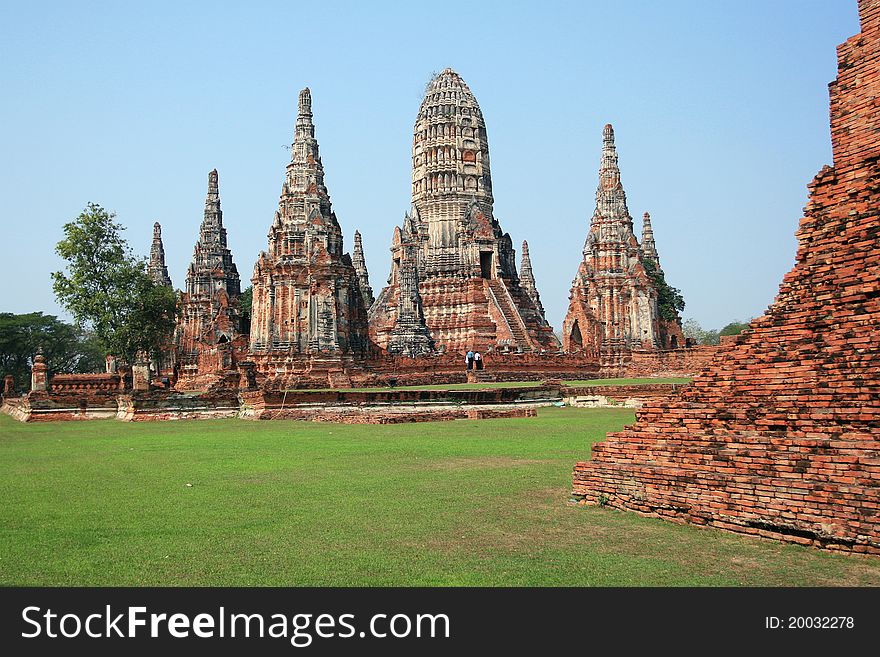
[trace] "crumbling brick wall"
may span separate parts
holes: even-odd
[[[724,346],[711,364],[679,398],[647,404],[638,414],[637,424],[593,447],[593,460],[575,465],[573,492],[587,504],[604,504],[662,517],[834,549],[880,554],[880,245],[880,0],[859,0],[862,32],[838,47],[839,78],[831,85],[831,125],[834,167],[824,167],[810,186],[810,199],[797,233],[799,244],[795,266],[785,277],[773,306],[731,345]]]
[[[634,350],[631,354],[630,358],[624,365],[622,374],[627,377],[691,377],[699,373],[709,365],[716,353],[718,347],[712,346],[700,346],[671,350]]]

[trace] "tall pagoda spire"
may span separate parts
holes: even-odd
[[[295,123],[294,138],[291,149],[291,161],[288,166],[285,182],[285,188],[288,193],[300,193],[314,195],[323,198],[330,198],[324,183],[324,172],[319,152],[319,148],[315,133],[315,126],[313,122],[311,91],[308,87],[299,92],[297,118]],[[329,199],[327,205],[329,209]]]
[[[147,270],[150,277],[159,285],[172,287],[172,282],[169,276],[167,267],[165,261],[165,256],[161,233],[161,226],[159,222],[155,222],[153,230],[153,239],[150,254],[150,259]]]
[[[647,254],[633,232],[633,221],[628,209],[620,172],[613,128],[608,123],[603,129],[603,142],[596,202],[580,265],[571,290],[569,309],[563,325],[563,346],[566,351],[574,352],[598,350],[604,366],[608,368],[621,367],[627,350],[667,348],[683,343],[680,326],[676,322],[661,318],[658,305],[659,290],[646,269],[647,262],[657,262],[649,215],[645,221]]]
[[[219,194],[219,178],[217,170],[213,169],[208,176],[208,184],[203,221],[201,225],[199,241],[204,247],[211,245],[226,249],[227,243],[226,231],[223,225]]]
[[[259,254],[252,278],[253,292],[250,346],[252,351],[307,354],[362,354],[368,346],[364,292],[359,285],[359,274],[350,255],[343,252],[343,237],[340,225],[331,207],[313,121],[311,91],[306,87],[298,94],[298,103],[290,161],[287,165],[278,206],[268,233],[268,250]],[[361,253],[364,278],[367,270]]]
[[[240,294],[240,278],[231,253],[227,246],[227,232],[223,225],[219,193],[219,178],[217,170],[213,169],[208,175],[208,187],[203,220],[200,227],[199,238],[194,249],[193,259],[187,272],[187,292],[192,295],[206,294],[211,296],[219,283],[230,297],[237,298]]]
[[[364,256],[361,235],[358,230],[354,232],[354,248],[352,258],[353,265],[358,278],[359,284],[366,308],[370,307],[375,299],[369,281],[369,277]]]
[[[536,285],[532,269],[529,252],[528,242],[524,240],[522,243],[522,250],[520,272],[520,286],[532,300],[542,319],[546,322],[545,313]]]
[[[179,361],[187,367],[188,376],[197,376],[210,373],[199,365],[199,354],[219,343],[230,344],[242,329],[239,303],[240,293],[240,277],[231,252],[227,245],[227,234],[223,224],[220,204],[218,171],[214,169],[208,173],[208,185],[204,213],[192,259],[187,271],[185,288],[181,298],[181,307],[176,339]]]
[[[659,268],[659,256],[657,251],[652,227],[650,214],[646,211],[643,216],[643,224],[641,246],[642,258],[650,260]]]
[[[606,124],[603,130],[603,144],[599,175],[599,184],[596,196],[596,207],[592,221],[626,222],[632,232],[632,219],[627,208],[626,195],[622,184],[615,141],[614,131],[611,124]]]

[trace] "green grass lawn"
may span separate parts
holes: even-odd
[[[880,585],[880,559],[841,555],[702,528],[683,526],[610,509],[568,506],[572,466],[606,433],[634,420],[629,409],[547,408],[536,418],[365,426],[282,421],[258,422],[231,420],[125,424],[116,420],[24,425],[0,415],[0,585]]]

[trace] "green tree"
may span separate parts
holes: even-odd
[[[240,308],[242,313],[242,317],[249,321],[251,316],[252,308],[253,290],[253,286],[249,286],[240,294]]]
[[[646,258],[641,261],[648,276],[654,284],[658,292],[658,311],[661,319],[668,321],[676,321],[680,313],[685,307],[685,301],[679,289],[671,286],[666,282],[664,273],[656,265],[653,260]]]
[[[738,335],[743,331],[749,327],[749,323],[744,323],[737,321],[733,321],[720,330],[719,335],[724,336]]]
[[[704,330],[696,319],[690,318],[683,322],[682,327],[684,336],[693,340],[696,344],[703,345],[718,345],[720,340],[718,330]]]
[[[101,371],[104,366],[104,349],[93,335],[77,327],[62,321],[51,315],[36,312],[24,314],[0,313],[0,375],[13,375],[18,389],[28,389],[30,380],[30,370],[38,349],[42,350],[51,373],[75,373]]]
[[[56,251],[67,263],[67,272],[53,272],[53,288],[57,299],[73,316],[79,325],[91,329],[107,352],[133,364],[138,351],[156,356],[170,340],[176,321],[176,296],[171,288],[156,284],[147,274],[145,260],[135,258],[121,234],[124,227],[114,221],[115,215],[97,204],[90,203],[74,221],[64,225],[64,239],[57,244]]]

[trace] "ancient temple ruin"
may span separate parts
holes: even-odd
[[[539,317],[545,326],[549,326],[546,320],[544,308],[539,295],[533,273],[529,251],[528,242],[524,240],[521,247],[520,282],[521,288],[531,300],[535,308],[538,312]]]
[[[571,288],[569,308],[563,324],[563,346],[566,352],[601,353],[608,362],[633,349],[666,349],[684,345],[678,315],[664,321],[658,306],[659,291],[656,276],[662,274],[649,215],[645,213],[642,245],[636,238],[621,179],[613,128],[610,124],[604,127],[602,153],[595,207],[583,251],[583,257]]]
[[[151,246],[150,257],[147,270],[150,277],[156,284],[165,286],[172,287],[172,284],[165,261],[165,256],[164,247],[161,234],[161,226],[159,222],[155,222],[153,230],[153,238]]]
[[[592,460],[575,465],[573,493],[585,501],[740,532],[847,551],[880,553],[880,458],[880,163],[880,0],[859,0],[861,32],[838,47],[838,77],[830,86],[833,167],[824,167],[809,186],[810,197],[797,233],[799,244],[794,268],[785,276],[773,305],[729,346],[721,350],[710,365],[679,398],[649,403],[639,412],[637,424],[592,447]]]
[[[277,360],[298,355],[364,355],[368,352],[365,294],[358,283],[361,278],[368,282],[361,249],[357,272],[351,257],[343,251],[343,237],[340,225],[332,210],[315,133],[309,88],[299,93],[298,110],[290,162],[287,166],[278,208],[268,234],[268,250],[259,254],[252,277],[253,293],[250,350],[265,367],[275,372]]]
[[[192,260],[187,271],[186,288],[180,299],[180,314],[175,340],[180,376],[184,378],[206,373],[206,367],[210,372],[228,370],[232,365],[229,347],[219,346],[224,354],[217,363],[209,366],[199,360],[217,351],[218,345],[229,345],[242,335],[243,329],[239,305],[240,295],[240,278],[230,250],[227,245],[227,234],[223,224],[219,193],[218,173],[216,169],[209,173],[204,215]]]
[[[354,236],[354,246],[352,258],[353,265],[357,274],[359,286],[363,297],[365,308],[369,309],[375,300],[372,288],[369,281],[369,276],[364,255],[361,235],[359,231],[355,231]]]
[[[521,287],[510,236],[503,232],[494,214],[487,133],[482,113],[472,92],[456,72],[447,68],[432,80],[419,110],[414,130],[412,189],[412,206],[401,228],[394,229],[391,276],[370,311],[370,337],[390,353],[415,355],[437,350],[462,353],[469,349],[522,352],[557,351],[560,345],[530,296]]]

